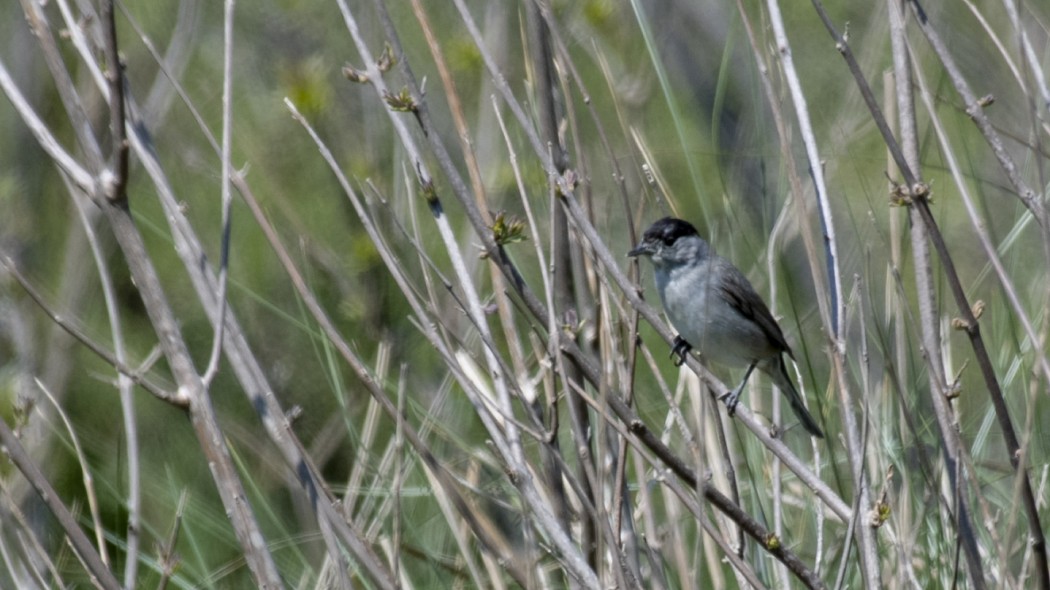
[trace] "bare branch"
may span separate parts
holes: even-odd
[[[91,542],[81,529],[74,517],[62,502],[59,495],[26,452],[18,439],[4,420],[0,420],[0,449],[8,457],[33,487],[59,523],[72,545],[78,556],[88,569],[93,581],[107,590],[119,590],[122,586],[92,546]]]
[[[102,18],[105,31],[105,43],[104,48],[107,69],[106,76],[109,86],[110,132],[112,143],[110,161],[107,170],[108,174],[102,176],[103,184],[101,188],[106,197],[112,201],[121,201],[126,199],[126,189],[129,171],[129,149],[125,124],[126,120],[124,90],[125,83],[122,64],[118,47],[114,5],[114,0],[103,0],[102,5]]]

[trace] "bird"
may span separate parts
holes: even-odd
[[[730,417],[734,414],[745,384],[755,368],[768,375],[788,400],[801,425],[814,437],[824,438],[823,432],[806,407],[804,401],[788,375],[783,355],[794,357],[781,329],[765,303],[741,271],[728,260],[712,252],[710,246],[689,222],[673,217],[665,217],[655,222],[644,232],[642,241],[628,252],[628,257],[648,257],[654,266],[656,286],[667,317],[677,332],[671,355],[677,367],[682,364],[690,350],[698,351],[702,359],[731,367],[747,366],[743,380],[737,388],[723,396]]]

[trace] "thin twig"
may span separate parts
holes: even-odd
[[[219,370],[227,307],[227,290],[231,226],[231,215],[232,199],[231,188],[232,166],[232,101],[233,73],[232,67],[234,16],[235,0],[226,0],[224,14],[223,90],[222,95],[222,107],[221,192],[221,246],[217,295],[218,311],[211,352],[207,367],[202,376],[204,387],[208,388]]]
[[[318,519],[318,525],[332,559],[348,568],[349,564],[337,542],[341,541],[362,567],[376,579],[384,579],[375,556],[333,506],[335,500],[327,489],[316,467],[296,437],[258,359],[254,355],[236,318],[231,309],[225,316],[225,349],[230,364],[253,408],[257,408],[261,420],[270,438],[280,450],[287,466],[295,473]],[[158,159],[144,122],[138,118],[132,101],[130,112],[135,133],[130,136],[131,147],[153,182],[169,223],[176,252],[180,257],[201,302],[212,321],[217,321],[218,304],[215,298],[218,282],[210,266],[201,262],[207,259],[200,242],[189,223]],[[199,128],[216,155],[220,155],[220,146],[179,81],[160,65],[198,124]],[[77,26],[70,28],[75,45],[103,95],[107,92],[104,77],[94,61],[94,55]],[[247,202],[255,202],[250,187],[239,174],[234,173],[232,179],[234,185]],[[97,28],[89,26],[84,29],[97,34]],[[97,23],[97,19],[86,18],[89,24]]]
[[[22,120],[27,126],[36,139],[41,148],[45,151],[59,169],[70,178],[75,185],[87,194],[91,194],[94,189],[94,180],[89,172],[68,152],[63,148],[61,144],[46,125],[35,112],[32,107],[22,94],[8,72],[2,60],[0,60],[0,86]]]
[[[108,570],[112,567],[106,547],[105,538],[105,530],[102,524],[98,501],[98,496],[95,489],[94,480],[88,460],[71,421],[55,397],[40,379],[34,379],[35,383],[38,389],[42,391],[55,410],[62,422],[74,450],[80,468],[85,494],[87,498],[91,521],[95,533],[98,555]]]
[[[941,349],[942,339],[938,318],[928,231],[916,208],[909,208],[910,231],[909,235],[912,245],[922,344],[928,369],[929,390],[947,462],[946,472],[953,489],[957,490],[962,483],[955,479],[962,444],[952,420],[950,405],[943,394],[946,381]],[[917,175],[920,169],[919,134],[914,106],[911,65],[909,60],[903,6],[895,2],[889,2],[888,9],[895,78],[896,100],[894,104],[898,113],[898,125],[902,152],[910,168]],[[959,533],[957,542],[965,549],[970,580],[977,588],[984,584],[983,568],[970,518],[967,495],[955,494],[960,503],[952,507]]]
[[[141,371],[130,366],[105,349],[102,345],[93,340],[51,305],[34,285],[23,275],[18,267],[6,253],[0,252],[0,264],[5,268],[28,295],[53,322],[99,357],[112,366],[121,374],[159,399],[177,407],[187,408],[187,402],[177,394],[168,391],[153,383],[144,376]]]
[[[928,187],[921,182],[904,156],[885,119],[863,74],[848,45],[835,28],[819,0],[813,0],[813,4],[849,68],[880,132],[907,184],[901,189],[912,205],[917,210],[938,255],[976,357],[1006,442],[1008,456],[1015,473],[1022,485],[1022,502],[1029,521],[1029,531],[1032,536],[1040,588],[1050,588],[1050,569],[1047,564],[1046,545],[1030,483],[1024,470],[1019,446],[1002,392],[972,309],[968,302],[951,257],[928,204]],[[947,69],[960,94],[971,97],[949,54],[930,25],[924,12],[915,0],[909,0],[920,26]],[[1044,237],[1049,230],[1043,217],[1041,204],[1032,204],[1032,194],[1017,175],[1012,163],[992,140],[998,136],[986,132],[986,137],[1022,199],[1041,223]],[[975,100],[967,100],[968,110],[982,128],[987,121],[981,112],[981,105]]]
[[[952,143],[948,138],[943,125],[933,103],[933,99],[922,73],[916,68],[915,77],[919,91],[948,169],[951,173],[959,196],[965,207],[973,228],[1004,292],[1014,311],[1015,317],[1019,320],[1027,335],[1036,361],[1043,368],[1045,377],[1050,381],[1050,373],[1046,372],[1047,362],[1042,339],[1035,334],[1035,330],[1021,302],[1015,286],[1006,270],[984,222],[980,215],[958,163]],[[963,459],[966,455],[966,446],[959,446],[959,452]],[[1006,546],[1001,543],[995,545],[1002,551],[1006,551]],[[979,487],[976,481],[971,484],[976,491]],[[971,470],[965,470],[970,477],[975,476]],[[988,532],[994,535],[996,530],[992,529]]]
[[[595,573],[581,557],[578,548],[558,525],[548,506],[543,502],[525,468],[519,438],[515,429],[509,425],[503,433],[490,422],[486,427],[514,471],[511,476],[534,515],[557,550],[571,574],[586,585],[593,586],[598,583]],[[435,221],[450,254],[456,252],[450,230],[437,200],[433,180],[422,157],[402,118],[388,105],[387,111],[390,121],[398,135],[417,176],[419,185],[435,215]],[[411,70],[406,61],[397,35],[381,0],[376,0],[375,5],[389,42],[393,48],[401,74],[412,81],[409,87],[413,111],[417,121],[424,122],[426,115],[425,106]],[[364,42],[352,11],[344,0],[338,0],[339,7],[360,55],[365,62],[369,81],[380,98],[390,96],[376,64]],[[468,298],[468,312],[477,316],[476,323],[480,327],[486,324],[464,268],[457,268],[457,273],[464,282],[464,290]],[[490,361],[495,378],[499,401],[509,413],[509,400],[494,362]],[[475,207],[473,211],[476,230],[483,236],[487,233],[480,227],[481,221]],[[453,255],[453,265],[458,267],[463,264]],[[483,423],[487,421],[487,412],[480,412]],[[455,193],[459,197],[462,193],[458,189]],[[491,354],[485,350],[486,357]]]
[[[87,167],[95,172],[95,181],[88,187],[88,194],[99,204],[122,250],[171,369],[179,386],[179,395],[187,400],[198,438],[207,458],[217,487],[243,549],[246,561],[258,585],[269,588],[281,586],[275,563],[265,547],[264,539],[249,507],[243,500],[245,493],[202,385],[142,239],[131,217],[124,188],[126,184],[126,168],[122,180],[117,174],[122,171],[118,160],[116,172],[105,168],[99,155]],[[51,60],[52,74],[60,88],[67,87],[64,94],[67,111],[72,115],[80,111],[79,99],[60,60]],[[119,67],[115,66],[113,74],[121,86],[114,90],[108,85],[104,87],[107,101],[120,100],[120,109],[111,108],[111,115],[125,117],[123,94],[123,78]],[[125,142],[127,120],[111,121],[112,142]],[[57,53],[54,40],[45,29],[38,38],[46,54]],[[83,144],[96,141],[89,129],[78,134]],[[115,33],[111,31],[104,39],[109,38],[110,51],[116,59]],[[38,26],[44,26],[43,16],[30,7],[26,11],[33,14]],[[98,69],[92,55],[89,60]]]
[[[263,216],[258,204],[254,201],[249,203],[257,222],[263,230],[308,309],[335,347],[390,418],[397,419],[397,408],[376,382],[364,364],[345,341],[307,287],[304,281],[272,227]],[[429,450],[413,428],[404,423],[403,430],[405,438],[445,487],[444,491],[450,496],[460,513],[487,547],[495,546],[479,528],[475,528],[476,523],[468,505],[448,479],[445,469]],[[377,233],[351,186],[336,164],[333,156],[311,127],[291,103],[286,102],[294,117],[308,132],[339,181],[346,195],[359,212],[359,216],[373,242],[378,246],[383,243],[378,237]],[[464,375],[453,355],[446,350],[442,341],[436,337],[429,323],[421,324],[425,336],[435,349],[442,353],[450,370],[466,391],[471,392],[475,390],[470,379]],[[413,291],[406,286],[400,272],[391,272],[393,277],[417,314],[423,320],[427,318],[422,306],[413,295]],[[380,247],[379,251],[390,270],[394,271],[398,269],[388,249]],[[493,416],[488,412],[479,410],[478,415],[483,421],[491,422]],[[511,570],[517,580],[524,581],[526,577],[520,571]],[[485,425],[492,433],[498,433],[498,429],[490,423]],[[480,406],[479,395],[475,392],[471,400]],[[530,502],[537,502],[535,497],[525,499]],[[496,439],[497,445],[504,442]]]
[[[1045,243],[1050,237],[1046,209],[1037,192],[1030,188],[1021,176],[1017,166],[1006,151],[999,134],[991,123],[984,111],[984,103],[976,95],[970,87],[947,47],[930,21],[927,14],[917,0],[907,0],[916,24],[925,36],[932,50],[936,53],[957,93],[964,103],[967,115],[972,119],[985,139],[1024,206],[1030,210],[1041,226],[1045,249],[1050,246]]]
[[[125,81],[118,47],[114,5],[114,0],[103,0],[101,8],[103,25],[105,33],[104,51],[107,69],[106,76],[109,86],[110,135],[112,142],[110,159],[107,170],[108,174],[103,174],[101,190],[109,200],[123,200],[127,198],[126,192],[129,170],[129,145],[127,140],[124,89]]]
[[[783,563],[802,581],[810,588],[824,588],[824,583],[795,553],[785,547],[784,541],[768,530],[758,521],[745,512],[742,508],[718,490],[709,480],[709,474],[702,479],[695,477],[689,478],[676,474],[690,487],[702,493],[703,497],[721,512],[742,528],[765,550]],[[645,440],[652,435],[639,421],[629,422],[621,416],[617,416],[628,426],[616,423],[599,402],[580,389],[576,392],[608,423],[615,428],[640,451],[639,443],[651,451],[657,451],[659,445],[654,446]],[[725,543],[719,542],[732,562],[739,559]],[[656,452],[656,458],[649,457],[650,464],[657,466],[657,459],[667,464],[667,458]],[[689,509],[698,517],[702,512],[694,506]],[[711,535],[718,535],[717,530],[708,530]],[[707,520],[698,518],[703,526]],[[746,567],[739,571],[746,572]],[[617,406],[612,405],[615,412]],[[635,437],[627,436],[634,433]]]
[[[68,587],[55,562],[56,554],[44,547],[29,520],[18,502],[12,495],[9,485],[10,478],[0,478],[0,492],[6,504],[3,510],[5,524],[4,533],[12,533],[13,539],[22,554],[29,558],[24,561],[25,566],[32,570],[31,574],[36,580],[40,588],[53,587]],[[8,570],[11,579],[17,580],[14,564],[15,560],[8,556],[6,541],[0,548],[3,553],[3,561],[9,564]],[[48,571],[46,575],[40,570],[41,566]]]
[[[53,36],[45,13],[41,4],[32,0],[21,0],[22,6],[29,24],[36,38],[65,110],[72,124],[74,135],[87,160],[86,170],[101,171],[105,169],[104,160],[101,149],[69,71],[65,64],[58,46]],[[96,179],[92,178],[85,184],[80,184],[80,177],[74,177],[88,194],[92,194]],[[59,165],[64,164],[64,160],[58,160]],[[42,147],[47,149],[48,145],[42,143]],[[11,92],[5,89],[11,99]],[[93,176],[90,171],[86,174]]]
[[[807,155],[807,167],[813,182],[826,255],[827,274],[829,282],[832,338],[830,343],[836,390],[839,394],[842,429],[854,481],[860,486],[853,491],[859,496],[859,509],[865,513],[870,505],[870,491],[864,483],[864,448],[860,440],[854,409],[856,405],[846,371],[845,306],[837,239],[819,153],[809,116],[809,108],[796,71],[778,0],[767,0],[767,7],[777,46],[779,60],[791,95],[798,124]],[[881,588],[877,541],[872,528],[864,527],[858,530],[862,570],[865,582],[868,588]],[[852,518],[859,518],[855,511]]]
[[[0,420],[0,449],[31,484],[61,526],[77,555],[87,568],[94,582],[107,590],[119,590],[122,586],[103,561],[73,516],[63,503],[60,496],[47,480],[4,420]]]
[[[554,166],[560,177],[569,167],[569,155],[560,138],[554,79],[555,75],[549,30],[537,2],[528,2],[525,7],[532,68],[535,101],[538,108],[538,122]],[[552,296],[548,304],[551,314],[550,323],[564,322],[568,314],[585,317],[577,307],[576,287],[573,272],[573,245],[569,237],[568,225],[564,210],[556,205],[555,188],[551,182],[550,191],[550,265]],[[594,504],[599,499],[594,489],[599,483],[587,473],[593,473],[595,463],[593,433],[585,404],[574,395],[568,383],[580,381],[579,372],[572,362],[564,362],[563,355],[558,353],[559,373],[565,389],[572,436],[577,456],[576,475],[583,487],[582,493]],[[590,566],[597,570],[599,565],[596,536],[597,523],[590,519],[580,521],[579,543],[586,553]],[[556,346],[554,340],[571,336],[557,331],[556,324],[549,332],[552,346]]]
[[[118,371],[117,386],[119,391],[127,453],[128,488],[126,505],[128,512],[125,540],[126,545],[125,558],[124,585],[129,588],[135,585],[139,558],[142,497],[140,451],[136,414],[134,403],[132,379]],[[85,195],[82,199],[79,192],[67,178],[63,176],[80,218],[97,269],[112,336],[115,360],[126,365],[127,357],[119,306],[107,260],[97,237],[94,226],[98,216],[89,212],[87,207],[91,207]]]
[[[157,590],[165,590],[169,581],[176,571],[179,561],[176,551],[176,545],[181,530],[184,513],[189,497],[187,491],[183,490],[179,496],[170,531],[165,541],[160,547],[158,560],[161,573],[161,578],[157,586]]]

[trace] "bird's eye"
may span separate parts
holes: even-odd
[[[666,235],[662,237],[662,241],[665,246],[670,246],[675,242],[675,238],[674,237],[669,235]]]

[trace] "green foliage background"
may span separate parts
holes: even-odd
[[[829,427],[824,474],[848,500],[852,484],[839,437],[839,415],[811,275],[788,198],[787,165],[805,174],[802,144],[795,135],[790,162],[783,160],[756,64],[736,9],[730,2],[554,2],[555,15],[593,107],[593,120],[575,87],[569,95],[576,121],[565,131],[574,168],[585,173],[580,189],[609,248],[620,254],[632,246],[613,164],[619,165],[637,228],[671,212],[694,221],[720,252],[737,263],[772,302],[795,349],[808,394]],[[282,102],[286,96],[313,124],[370,205],[412,276],[422,276],[424,264],[397,226],[419,226],[420,247],[442,271],[450,266],[381,103],[367,86],[346,81],[340,68],[361,63],[334,2],[239,2],[235,30],[233,156],[328,312],[365,359],[376,361],[391,393],[404,392],[408,420],[431,433],[432,450],[458,470],[478,462],[484,467],[476,483],[480,497],[514,497],[487,451],[475,411],[449,380],[443,362],[426,343],[331,172]],[[897,512],[913,501],[914,521],[897,532],[914,544],[924,585],[951,581],[953,529],[923,493],[937,495],[939,473],[923,473],[918,455],[939,456],[914,307],[890,303],[901,293],[915,301],[905,210],[888,204],[887,174],[894,176],[883,144],[839,55],[808,3],[785,3],[785,20],[827,173],[849,304],[851,374],[868,374],[870,437],[873,479],[892,466],[889,488]],[[293,427],[337,493],[356,496],[359,522],[389,537],[395,523],[369,521],[369,511],[390,495],[388,466],[375,454],[393,435],[393,423],[381,418],[375,440],[363,433],[369,397],[319,333],[243,203],[234,201],[230,300],[285,407],[302,410]],[[0,277],[0,413],[13,424],[30,399],[37,410],[23,424],[43,454],[38,459],[69,505],[84,506],[84,488],[69,434],[31,379],[42,379],[71,420],[96,483],[111,550],[120,564],[125,523],[125,445],[112,368],[59,332],[11,280]],[[128,16],[162,53],[174,43],[183,48],[168,65],[212,133],[221,130],[222,3],[216,2],[130,1],[123,3],[118,25],[131,93],[140,104],[162,162],[213,260],[219,253],[220,163],[183,99],[175,95]],[[6,101],[0,108],[0,246],[60,310],[100,342],[110,343],[105,307],[79,220],[61,177]],[[145,491],[142,587],[157,584],[153,545],[166,539],[182,492],[189,501],[179,540],[177,586],[246,587],[250,582],[185,414],[137,390]],[[1026,441],[1033,485],[1044,489],[1050,443],[1047,385],[966,217],[924,112],[923,174],[934,190],[934,209],[970,298],[987,303],[981,324],[1014,418]],[[1047,266],[1036,225],[1016,197],[919,34],[910,40],[989,231],[1042,337],[1046,335]],[[305,506],[226,367],[212,388],[214,400],[283,576],[289,585],[317,580],[323,548]],[[960,4],[927,7],[976,92],[996,97],[988,111],[1031,185],[1045,188],[1046,146],[1046,108],[1019,88],[986,30]],[[510,162],[494,113],[492,80],[451,2],[425,2],[471,127],[491,210],[523,215]],[[965,334],[945,329],[947,373],[959,377],[958,422],[991,505],[977,515],[983,539],[1004,520],[1016,527],[1009,464]],[[129,200],[199,367],[205,365],[213,333],[177,257],[151,182],[133,164]],[[459,578],[438,564],[457,551],[419,465],[408,459],[401,511],[403,565],[417,587],[439,587]],[[68,121],[18,3],[8,2],[0,15],[0,57],[40,116],[74,152]],[[520,2],[474,2],[471,9],[517,98],[535,108]],[[891,64],[884,3],[850,2],[829,7],[879,93]],[[451,145],[457,136],[436,66],[408,2],[391,2],[391,11],[438,128]],[[134,362],[146,358],[157,341],[120,255],[103,228]],[[745,509],[768,516],[769,500],[761,491],[769,458],[743,433],[733,442],[744,457]],[[459,205],[447,197],[445,207],[486,297],[496,297]],[[654,429],[664,423],[667,409],[651,374],[639,372],[637,409]],[[549,216],[546,175],[534,156],[519,162],[538,218]],[[103,137],[108,112],[69,47],[65,63],[93,103],[87,105],[96,132]],[[1032,2],[1025,25],[1047,64],[1049,9]],[[528,242],[507,248],[529,281],[538,285],[543,273]],[[385,42],[369,2],[352,2],[376,54]],[[776,53],[761,4],[744,2],[770,56]],[[469,340],[470,326],[451,296],[440,294],[450,325]],[[792,549],[813,560],[813,531],[791,531]],[[52,540],[56,560],[75,581],[79,567],[67,548]],[[1001,5],[980,7],[995,30],[1012,31]],[[938,283],[943,328],[956,313],[945,284]],[[346,490],[347,477],[362,460],[367,466],[364,488]],[[665,347],[645,325],[640,334],[662,363]],[[907,366],[896,366],[896,329],[904,329]],[[892,276],[889,254],[895,243],[903,249],[898,281]],[[715,584],[721,574],[705,572],[676,586]],[[520,154],[529,151],[521,131],[512,127],[509,134]],[[765,389],[746,403],[770,414]],[[808,441],[789,431],[790,446],[808,453]],[[790,105],[779,72],[773,72],[783,108]],[[697,543],[695,524],[681,524],[688,543]],[[780,215],[788,216],[775,244],[769,240]],[[660,372],[673,383],[678,376],[667,361]],[[1,471],[12,486],[18,475],[5,463]],[[603,148],[595,119],[608,134],[610,147]],[[150,374],[168,380],[163,359]],[[642,286],[651,294],[650,272],[643,267]],[[792,506],[793,518],[805,518],[807,506]]]

